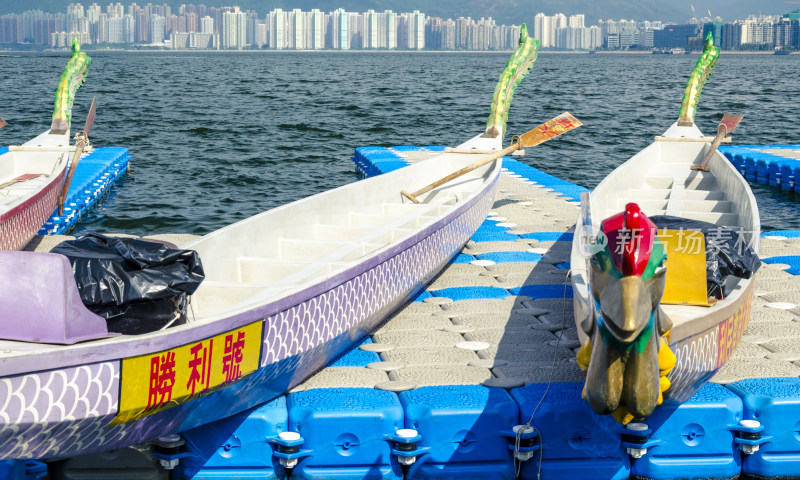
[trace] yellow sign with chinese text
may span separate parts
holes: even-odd
[[[254,372],[259,367],[263,322],[259,321],[207,339],[156,353],[123,359],[120,378],[120,407],[112,425],[128,422],[158,412],[212,392],[224,384],[238,380]]]

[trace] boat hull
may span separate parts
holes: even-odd
[[[677,358],[675,367],[668,376],[671,386],[667,393],[666,398],[674,402],[682,403],[688,401],[722,366],[728,359],[738,345],[749,322],[752,303],[753,285],[750,281],[743,294],[742,301],[732,307],[727,314],[721,315],[722,321],[708,329],[680,339],[670,344],[670,348]]]
[[[19,250],[29,243],[56,208],[58,197],[63,186],[65,178],[66,168],[62,168],[59,174],[54,177],[47,185],[25,201],[6,212],[0,213],[0,250]]]
[[[296,386],[347,349],[385,319],[387,315],[417,294],[459,250],[483,221],[495,198],[499,168],[496,164],[493,175],[482,190],[436,222],[371,258],[325,281],[274,302],[215,323],[215,332],[208,337],[135,357],[91,363],[91,356],[87,354],[86,364],[0,377],[0,460],[71,456],[123,447],[220,419],[267,401]],[[233,377],[197,384],[197,353],[208,348],[209,357],[214,351],[227,356]],[[185,392],[174,396],[164,394],[164,387]],[[187,377],[195,392],[186,395]],[[150,365],[145,373],[132,365]],[[194,352],[189,363],[185,362],[187,352]]]

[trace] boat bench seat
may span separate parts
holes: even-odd
[[[451,198],[441,203],[401,204],[383,204],[382,211],[388,212],[381,215],[354,213],[348,216],[355,219],[358,225],[367,215],[381,218],[383,224],[379,228],[348,224],[319,224],[315,226],[314,239],[302,238],[279,238],[273,255],[253,255],[236,257],[233,261],[225,281],[205,280],[192,297],[192,308],[197,317],[202,317],[256,300],[262,301],[288,288],[305,283],[308,279],[329,275],[342,270],[356,261],[407,235],[415,229],[436,218],[449,208],[447,203],[454,204],[458,200]]]

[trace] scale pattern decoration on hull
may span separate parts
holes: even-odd
[[[115,361],[0,378],[0,398],[6,399],[0,411],[0,459],[30,459],[46,457],[63,457],[108,450],[150,440],[155,436],[186,429],[237,413],[292,388],[340,354],[413,294],[452,258],[482,222],[494,200],[497,181],[445,224],[432,227],[414,242],[390,257],[365,266],[366,270],[325,292],[294,305],[288,305],[278,313],[265,319],[264,338],[259,371],[208,395],[195,397],[186,403],[124,423],[111,424],[119,410],[119,392],[123,389],[119,361]],[[152,352],[151,357],[163,355],[168,351]]]
[[[738,345],[749,321],[752,303],[752,283],[749,290],[746,294],[746,299],[733,315],[703,333],[690,337],[670,346],[677,359],[676,366],[669,376],[671,384],[666,396],[669,400],[682,403],[688,401],[727,360]]]

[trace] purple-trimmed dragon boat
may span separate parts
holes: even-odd
[[[70,152],[75,150],[75,146],[70,146],[70,130],[71,112],[76,91],[82,85],[91,59],[81,49],[76,39],[73,43],[72,56],[61,76],[57,91],[54,112],[50,129],[22,145],[8,147],[8,151],[0,156],[0,250],[14,250],[22,248],[33,238],[55,209],[65,181]]]
[[[486,131],[452,151],[402,169],[325,192],[263,213],[211,233],[184,247],[198,251],[207,277],[190,299],[188,323],[141,335],[109,335],[104,319],[88,311],[81,303],[68,259],[60,255],[28,252],[0,252],[0,409],[0,459],[56,458],[113,449],[144,442],[226,417],[274,398],[297,385],[355,343],[399,306],[413,298],[454,256],[483,221],[494,200],[500,169],[499,159],[417,197],[418,204],[401,195],[401,189],[416,190],[477,160],[475,152],[500,151],[507,110],[515,87],[535,59],[538,46],[523,30],[518,48],[500,79]]]

